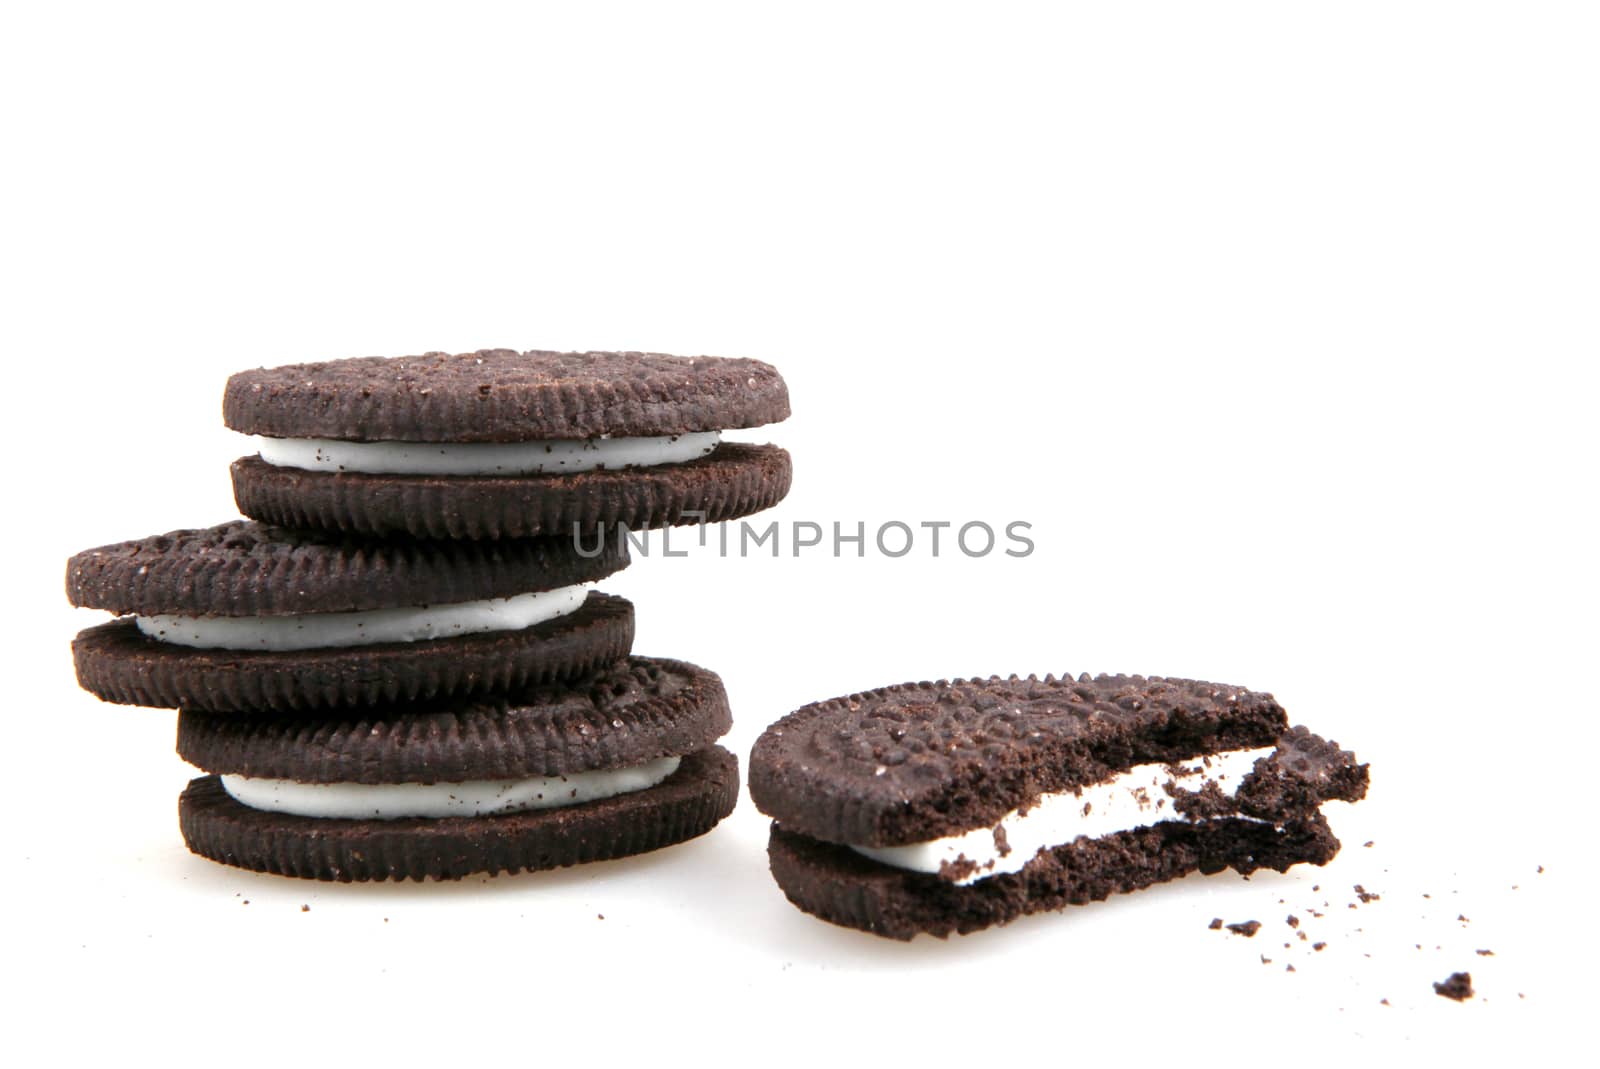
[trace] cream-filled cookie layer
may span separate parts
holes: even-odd
[[[948,866],[961,875],[953,881],[962,886],[990,876],[1019,871],[1041,850],[1072,843],[1080,837],[1099,837],[1185,817],[1175,812],[1166,784],[1196,792],[1213,780],[1224,795],[1232,796],[1258,759],[1274,752],[1272,747],[1215,754],[1179,765],[1159,764],[1138,765],[1101,783],[1073,791],[1045,794],[1023,812],[1014,810],[998,821],[998,828],[987,827],[940,839],[891,847],[851,846],[855,851],[887,865],[935,875]],[[1175,776],[1174,767],[1185,770]]]
[[[160,615],[134,617],[137,628],[151,639],[195,648],[282,651],[420,641],[495,631],[521,630],[576,611],[588,595],[583,585],[572,585],[549,591],[441,605],[285,616],[235,617]]]
[[[271,465],[320,472],[346,472],[448,476],[567,474],[593,470],[678,464],[698,459],[712,452],[720,441],[720,431],[707,431],[663,437],[611,438],[493,443],[356,442],[331,439],[298,439],[255,436],[261,460]]]
[[[249,808],[314,818],[343,819],[380,819],[474,817],[576,805],[654,787],[676,772],[682,758],[670,755],[638,766],[523,779],[429,784],[311,784],[288,780],[221,775],[222,788],[235,800]]]

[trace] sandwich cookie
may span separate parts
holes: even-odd
[[[770,726],[750,755],[750,792],[758,808],[775,819],[768,842],[771,872],[791,903],[830,922],[904,940],[922,931],[942,937],[1005,923],[1021,915],[1094,901],[1199,871],[1276,869],[1331,860],[1340,846],[1318,808],[1328,800],[1358,801],[1366,792],[1369,771],[1353,755],[1289,722],[1272,696],[1222,684],[1152,677],[996,678],[905,684],[809,705]]]
[[[206,529],[188,530],[86,550],[69,560],[65,586],[72,605],[108,610],[123,618],[82,631],[72,643],[78,678],[83,687],[108,702],[220,712],[296,712],[492,693],[577,676],[625,657],[631,647],[634,623],[631,603],[582,586],[627,566],[627,547],[612,540],[592,557],[579,554],[568,538],[488,543],[373,542],[291,531],[241,520]]]
[[[245,719],[184,711],[179,716],[178,753],[210,775],[192,780],[180,799],[180,827],[192,852],[226,864],[276,874],[336,881],[452,879],[472,874],[544,869],[641,853],[702,835],[733,810],[738,794],[737,759],[714,743],[732,724],[721,679],[707,670],[672,660],[632,657],[575,682],[448,708],[311,721],[300,718]]]
[[[736,518],[770,507],[785,497],[792,477],[788,452],[776,446],[720,442],[721,431],[782,421],[790,414],[786,385],[774,367],[756,360],[635,353],[500,351],[359,358],[240,372],[228,380],[223,403],[226,426],[256,437],[257,452],[231,466],[236,500],[241,512],[266,522],[371,534],[432,538],[493,539],[622,527],[639,529]]]

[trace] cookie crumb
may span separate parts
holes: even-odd
[[[1470,998],[1474,995],[1469,972],[1454,972],[1444,982],[1434,982],[1433,987],[1436,994],[1459,1002]]]
[[[603,914],[597,914],[597,919],[602,921],[606,920]]]
[[[302,904],[301,908],[301,912],[305,913],[310,912],[310,908],[309,904]]]
[[[1479,949],[1475,951],[1477,955],[1486,957],[1495,955],[1492,949]]]
[[[1317,942],[1313,944],[1313,950],[1319,952],[1323,950],[1327,946],[1327,942]]]
[[[1372,848],[1374,845],[1374,841],[1370,840],[1363,844],[1364,848]]]
[[[1286,917],[1286,923],[1292,928],[1298,928],[1300,922],[1298,917],[1292,914],[1291,914]]]
[[[1367,892],[1362,885],[1358,884],[1353,888],[1360,901],[1364,904],[1379,900],[1381,896],[1379,894]]]
[[[1246,937],[1255,937],[1261,926],[1261,922],[1254,920],[1225,925],[1229,931]]]
[[[1220,930],[1223,926],[1223,921],[1221,917],[1212,918],[1212,920],[1208,926],[1208,930]]]

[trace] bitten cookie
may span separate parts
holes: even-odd
[[[454,879],[465,875],[551,868],[646,852],[703,834],[732,811],[738,796],[738,771],[735,756],[713,743],[732,725],[725,692],[717,675],[681,661],[633,657],[582,679],[517,695],[428,711],[384,712],[310,721],[298,718],[241,719],[183,711],[179,717],[178,753],[212,775],[194,779],[179,799],[181,832],[193,852],[225,864],[282,875],[340,881]]]
[[[627,547],[613,540],[590,558],[579,553],[568,538],[484,543],[376,542],[310,534],[238,521],[206,529],[188,530],[85,550],[67,562],[66,592],[73,605],[108,610],[125,618],[81,631],[72,645],[80,685],[108,702],[232,713],[299,712],[494,693],[580,675],[627,655],[633,639],[633,606],[623,599],[585,590],[584,586],[627,565]]]
[[[772,875],[793,904],[831,922],[898,939],[974,931],[1030,913],[1089,902],[1188,874],[1327,863],[1340,847],[1318,807],[1327,800],[1356,801],[1365,795],[1369,771],[1349,753],[1289,722],[1272,696],[1221,684],[1151,677],[990,678],[900,685],[809,705],[768,727],[750,755],[750,792],[759,810],[775,818],[768,845]]]
[[[786,385],[774,367],[756,360],[635,353],[499,351],[340,360],[242,372],[228,380],[223,403],[226,426],[257,437],[258,455],[243,457],[231,467],[237,505],[246,516],[285,525],[426,538],[490,539],[722,521],[766,509],[784,498],[792,480],[789,454],[778,446],[720,443],[720,431],[781,421],[790,414]]]

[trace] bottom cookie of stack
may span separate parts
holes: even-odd
[[[633,656],[583,680],[456,708],[333,719],[219,716],[185,712],[179,720],[178,753],[210,774],[193,780],[180,798],[180,826],[191,851],[225,864],[276,874],[337,881],[456,879],[469,875],[552,868],[642,853],[702,835],[733,810],[739,787],[737,758],[714,743],[732,724],[725,693],[716,674],[681,662]]]

